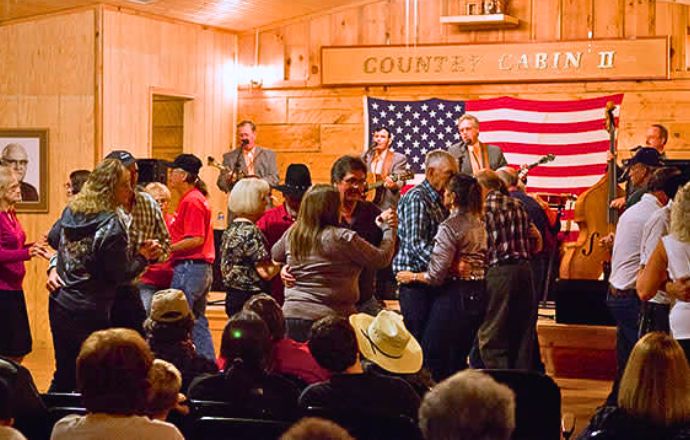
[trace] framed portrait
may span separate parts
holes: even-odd
[[[48,141],[48,129],[0,129],[0,163],[11,168],[15,173],[20,183],[22,202],[17,205],[17,212],[48,212],[48,163],[47,159]]]

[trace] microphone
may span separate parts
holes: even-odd
[[[365,154],[365,156],[367,156],[373,151],[377,144],[376,142],[372,142],[368,149],[367,150]]]

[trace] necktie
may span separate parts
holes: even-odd
[[[247,173],[250,177],[251,176],[255,175],[254,164],[254,154],[253,150],[246,154],[246,159]]]

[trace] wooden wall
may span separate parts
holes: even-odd
[[[151,157],[152,149],[151,142],[152,94],[159,94],[191,98],[185,104],[184,151],[195,154],[203,160],[210,155],[219,158],[231,145],[235,118],[234,111],[237,90],[234,73],[236,38],[234,34],[197,25],[152,18],[103,7],[103,73],[102,144],[104,153],[117,148],[127,149],[139,157]],[[226,196],[214,187],[218,170],[204,167],[201,176],[209,186],[214,213],[225,212]]]
[[[0,128],[47,128],[49,132],[48,167],[49,197],[49,212],[44,214],[23,214],[18,216],[30,242],[37,240],[47,231],[61,212],[66,200],[64,184],[70,171],[80,168],[92,169],[95,161],[94,139],[95,135],[95,11],[91,9],[77,12],[0,26],[0,65],[2,69],[0,76]],[[47,262],[35,259],[26,263],[27,273],[24,284],[35,346],[51,346],[47,309],[48,294],[45,288]]]
[[[650,123],[661,122],[670,128],[671,138],[667,147],[671,157],[690,157],[690,77],[687,72],[686,47],[688,20],[688,6],[651,0],[510,0],[508,13],[520,19],[520,27],[508,30],[463,31],[454,26],[439,24],[439,16],[464,13],[464,2],[453,0],[425,0],[419,2],[418,32],[415,39],[410,16],[410,37],[406,41],[405,20],[405,0],[381,0],[358,6],[259,29],[258,63],[263,66],[276,66],[285,80],[262,88],[241,88],[239,96],[238,119],[252,118],[258,123],[258,143],[277,150],[281,174],[289,162],[301,161],[310,165],[316,181],[326,181],[332,160],[343,154],[361,152],[363,141],[363,95],[404,99],[439,97],[454,99],[476,99],[507,95],[533,99],[565,99],[590,97],[624,92],[619,143],[622,150],[644,142],[644,131]],[[326,45],[404,44],[560,41],[589,38],[594,38],[629,38],[660,35],[671,35],[672,52],[671,63],[673,80],[667,81],[589,82],[471,85],[321,88],[319,84],[320,47]],[[239,35],[239,63],[251,67],[256,57],[255,32]]]

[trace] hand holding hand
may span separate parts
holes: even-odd
[[[690,277],[685,277],[674,282],[670,282],[666,284],[666,290],[668,294],[678,299],[686,302],[690,302]]]
[[[612,249],[615,236],[615,234],[614,233],[610,233],[600,239],[599,241],[599,245],[608,249]]]
[[[146,240],[139,249],[139,253],[145,258],[150,261],[157,260],[162,253],[162,248],[158,240]]]
[[[403,284],[408,284],[417,281],[417,278],[416,273],[414,273],[410,271],[401,271],[396,274],[396,279],[398,283]]]
[[[390,227],[393,229],[398,229],[398,218],[397,213],[393,208],[388,208],[380,214],[380,219]]]

